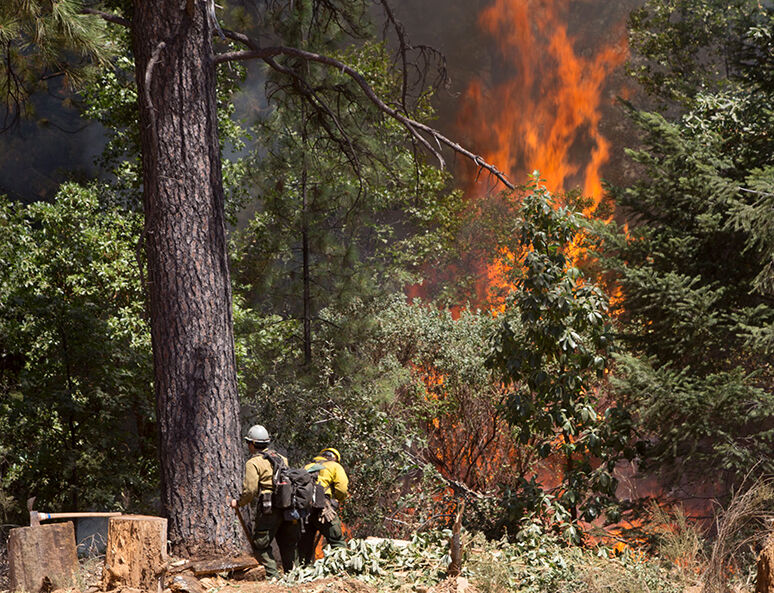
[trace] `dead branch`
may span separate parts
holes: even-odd
[[[123,26],[127,28],[131,26],[131,22],[127,19],[114,14],[87,7],[81,7],[81,13],[84,14],[94,15],[99,17],[106,21]]]
[[[267,60],[280,56],[287,56],[327,65],[350,77],[361,89],[365,95],[377,108],[403,125],[415,140],[424,146],[439,162],[443,169],[445,162],[440,151],[442,144],[474,162],[479,169],[488,171],[509,189],[516,188],[501,171],[478,155],[473,153],[429,126],[413,119],[384,103],[359,72],[345,63],[332,57],[292,47],[282,46],[260,47],[258,43],[244,34],[228,30],[223,30],[227,37],[246,46],[249,50],[234,51],[217,54],[214,58],[215,63],[222,63],[255,59]],[[438,145],[437,150],[422,133],[430,137]]]

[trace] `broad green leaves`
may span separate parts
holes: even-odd
[[[150,342],[138,265],[143,259],[135,251],[140,218],[100,207],[97,187],[83,188],[73,184],[63,186],[53,204],[39,203],[25,207],[13,205],[4,200],[0,204],[0,261],[0,355],[3,363],[0,378],[0,427],[7,452],[1,487],[19,500],[37,494],[41,505],[79,510],[92,505],[115,508],[141,508],[148,503],[148,486],[154,484],[156,470],[151,379]]]
[[[531,443],[543,457],[559,454],[564,461],[564,473],[559,494],[555,502],[570,510],[573,519],[579,507],[585,508],[587,518],[595,518],[602,500],[586,497],[591,489],[612,496],[616,483],[604,465],[593,471],[591,459],[603,460],[606,455],[603,423],[596,410],[598,404],[593,382],[603,376],[612,348],[607,299],[601,289],[583,275],[571,259],[570,248],[582,239],[583,229],[581,215],[557,204],[535,174],[528,185],[515,231],[521,253],[515,260],[511,278],[514,288],[497,330],[492,338],[489,363],[512,389],[507,403],[510,420],[522,443]]]

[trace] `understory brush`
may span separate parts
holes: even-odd
[[[684,590],[685,582],[681,575],[657,559],[626,551],[620,555],[605,547],[589,548],[568,545],[551,535],[536,529],[528,533],[518,542],[490,541],[481,535],[462,534],[463,552],[462,574],[482,593],[518,592],[523,593],[638,593],[643,592],[678,593]],[[419,587],[430,587],[444,580],[450,562],[449,549],[450,530],[419,533],[410,540],[351,540],[347,548],[327,549],[324,557],[311,566],[296,569],[285,578],[290,583],[298,583],[331,576],[353,576],[375,585],[379,591],[397,590],[406,583]]]
[[[716,534],[703,576],[704,593],[724,593],[730,590],[731,581],[750,589],[756,572],[756,558],[759,552],[766,544],[774,524],[774,477],[755,479],[748,476],[740,489],[731,499],[728,505],[716,515]]]

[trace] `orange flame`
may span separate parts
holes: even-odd
[[[497,40],[501,59],[506,66],[495,71],[507,80],[487,85],[481,77],[473,81],[465,93],[457,125],[488,161],[505,170],[512,180],[520,182],[533,170],[538,170],[553,194],[579,188],[590,201],[583,213],[590,215],[602,199],[601,169],[610,157],[610,145],[600,131],[601,114],[607,77],[625,60],[627,53],[624,29],[608,38],[615,39],[590,56],[580,54],[565,22],[570,0],[493,0],[479,15],[479,26]],[[530,449],[515,442],[497,406],[482,406],[477,410],[471,405],[460,415],[458,409],[444,415],[443,409],[428,422],[429,449],[438,468],[446,475],[481,490],[488,489],[506,474],[526,476],[533,466]],[[502,248],[481,272],[476,288],[478,303],[486,302],[494,315],[504,311],[506,295],[514,290],[510,271],[521,264],[523,254]],[[443,403],[447,386],[444,376],[430,365],[413,367],[427,388],[426,400]],[[558,486],[562,472],[561,464],[550,459],[537,468],[542,482]],[[584,257],[580,237],[567,251],[573,262]],[[425,291],[421,284],[406,288],[409,298],[422,297]]]
[[[487,491],[513,471],[518,472],[523,463],[524,452],[513,442],[508,425],[494,400],[486,397],[472,397],[468,399],[460,393],[459,409],[454,406],[445,410],[448,399],[446,377],[431,365],[423,366],[413,365],[414,373],[425,383],[425,400],[439,405],[437,414],[428,420],[426,427],[429,439],[428,457],[445,476],[464,483],[477,490]]]
[[[581,56],[574,48],[575,43],[564,20],[569,0],[496,0],[479,15],[479,25],[498,41],[501,56],[516,72],[511,79],[485,90],[481,79],[475,80],[468,88],[458,122],[473,138],[475,144],[482,147],[486,159],[504,169],[516,180],[524,179],[530,170],[538,170],[547,181],[547,187],[553,192],[579,187],[594,203],[585,210],[590,213],[602,198],[601,168],[609,158],[609,143],[600,132],[600,112],[605,82],[609,74],[626,59],[627,49],[623,30],[618,40],[602,48],[592,57]],[[486,128],[480,122],[491,122]]]

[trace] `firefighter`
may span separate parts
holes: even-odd
[[[313,509],[307,517],[299,544],[299,555],[303,564],[310,564],[314,559],[316,536],[319,531],[326,539],[327,543],[333,547],[346,547],[346,542],[343,535],[341,521],[338,514],[340,503],[344,501],[348,494],[348,476],[340,463],[341,459],[340,453],[335,448],[325,448],[304,468],[311,473],[317,472],[317,483],[324,487],[326,500],[323,509]]]
[[[266,456],[270,440],[268,432],[262,425],[254,425],[249,430],[246,436],[250,457],[246,463],[242,492],[239,498],[230,500],[230,505],[235,508],[250,504],[253,500],[257,500],[257,511],[255,517],[253,535],[253,547],[257,559],[265,567],[267,578],[278,578],[280,574],[271,549],[271,541],[276,538],[285,572],[291,571],[297,560],[297,549],[300,532],[300,522],[286,519],[282,510],[273,508],[272,501],[274,489],[273,466]],[[271,454],[282,458],[286,466],[288,460],[272,451]]]

